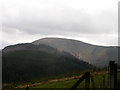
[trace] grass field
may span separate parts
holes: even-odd
[[[37,86],[30,87],[31,89],[34,88],[70,88],[80,79],[73,79],[69,80],[60,81],[52,82],[47,82]],[[100,84],[101,86],[103,82],[103,74],[105,76],[105,80],[107,83],[107,74],[105,73],[96,73],[98,74],[94,74],[93,76],[95,84],[95,88],[100,88]],[[77,87],[80,88],[84,88],[85,86],[85,81],[84,81]],[[118,78],[120,81],[120,71],[118,74]],[[92,87],[91,83],[90,86],[91,87]]]
[[[43,81],[40,80],[42,79],[38,80],[40,79],[36,80],[36,79],[31,82],[31,81],[24,83],[17,83],[17,84],[15,83],[11,84],[9,85],[11,86],[7,85],[8,88],[12,88],[11,87],[15,89],[15,88],[17,89],[22,88],[24,89],[29,86],[29,90],[33,90],[39,88],[52,88],[50,89],[55,88],[71,88],[79,79],[82,75],[83,74],[79,73],[78,74],[66,76],[66,75],[63,77],[59,76],[61,77],[57,77],[53,79],[52,78],[50,79],[43,79]],[[100,88],[103,84],[103,76],[105,77],[105,81],[107,85],[108,76],[107,72],[105,70],[103,71],[97,71],[97,72],[95,71],[90,74],[93,76],[94,81],[95,85],[94,83],[95,88]],[[85,80],[81,81],[83,82],[76,88],[85,88]],[[118,77],[119,83],[120,85],[120,70],[119,68]],[[90,82],[90,88],[92,88],[92,84]]]

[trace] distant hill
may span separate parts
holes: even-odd
[[[93,45],[83,42],[75,40],[60,38],[45,38],[37,40],[33,42],[32,43],[32,44],[37,45],[41,44],[48,45],[59,50],[59,51],[63,51],[67,52],[71,54],[77,58],[84,60],[84,61],[97,66],[99,67],[103,67],[108,64],[108,63],[110,60],[114,60],[114,61],[118,62],[118,57],[119,55],[120,56],[119,54],[118,56],[118,48],[117,46],[111,46],[109,47],[105,46],[101,46]]]
[[[2,75],[3,83],[7,82],[11,82],[22,81],[29,80],[35,78],[40,78],[45,77],[54,76],[71,72],[79,72],[83,70],[92,68],[92,66],[91,65],[87,63],[82,60],[78,59],[74,56],[70,54],[69,53],[64,51],[60,51],[50,46],[41,44],[37,45],[31,43],[27,43],[25,44],[20,44],[9,46],[3,49],[2,52]]]

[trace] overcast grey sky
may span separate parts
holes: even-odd
[[[2,8],[0,8],[0,10],[2,13],[0,19],[1,22],[2,20],[2,24],[0,27],[1,28],[0,33],[1,36],[0,41],[0,48],[2,48],[8,45],[19,43],[24,43],[31,42],[38,39],[46,37],[58,37],[74,39],[90,43],[92,44],[109,46],[118,44],[118,1],[120,0],[2,0]]]

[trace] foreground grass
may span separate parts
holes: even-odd
[[[76,75],[78,76],[77,78],[75,74],[75,76],[68,76],[67,78],[67,76],[63,78],[59,77],[61,78],[58,78],[50,80],[42,81],[42,82],[38,80],[39,81],[34,81],[34,83],[33,84],[29,83],[27,83],[24,85],[20,84],[22,85],[18,85],[20,86],[15,88],[26,88],[27,86],[28,85],[29,85],[29,89],[32,90],[39,88],[70,88],[78,81],[81,76],[81,74]],[[95,88],[100,88],[103,84],[103,75],[105,78],[106,85],[107,83],[108,76],[106,71],[101,71],[103,72],[93,72],[92,75],[94,79],[94,81],[95,85],[94,83]],[[77,87],[80,88],[85,88],[85,81],[84,81]],[[118,79],[120,82],[120,70],[118,73]],[[90,83],[90,87],[92,88],[92,83]]]
[[[72,86],[74,82],[75,84],[76,80],[67,80],[65,81],[55,82],[39,85],[41,86],[31,87],[34,88],[68,88]]]
[[[42,84],[38,86],[30,87],[31,88],[70,88],[80,79],[71,79],[73,80],[69,80],[54,82],[50,82]],[[97,74],[93,75],[95,85],[93,85],[97,88],[98,88],[102,85],[103,81],[103,74],[105,77],[105,81],[107,81],[107,74],[106,73],[102,74],[104,73],[101,74]],[[77,87],[80,88],[84,88],[85,86],[85,81],[84,81]],[[90,87],[92,87],[92,84],[90,84]],[[119,75],[120,77],[120,72]]]

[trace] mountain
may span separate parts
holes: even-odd
[[[80,60],[67,52],[63,51],[60,51],[50,46],[41,44],[37,45],[30,43],[26,43],[24,44],[19,44],[6,47],[2,50],[2,75],[3,83],[7,83],[19,81],[23,81],[30,80],[36,78],[41,78],[45,77],[56,76],[62,74],[73,72],[79,72],[83,70],[89,69],[92,67],[91,65],[87,63],[82,60]]]
[[[59,50],[59,51],[63,51],[67,52],[71,54],[77,58],[84,60],[84,61],[97,66],[99,67],[103,67],[108,64],[108,63],[110,60],[114,60],[114,61],[118,62],[118,47],[116,46],[108,46],[110,47],[105,46],[101,46],[93,45],[79,41],[70,39],[58,38],[44,38],[42,39],[37,40],[33,42],[32,43],[32,44],[37,45],[42,44],[50,46]]]

